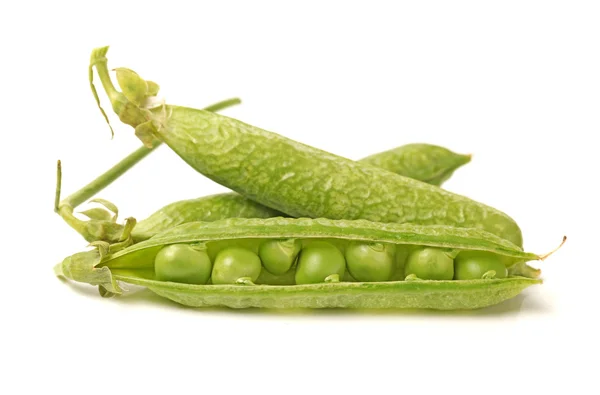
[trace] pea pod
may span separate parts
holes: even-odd
[[[114,110],[123,122],[135,128],[136,135],[149,147],[158,139],[164,142],[192,167],[209,178],[255,201],[294,217],[345,219],[364,219],[380,222],[412,223],[426,225],[436,224],[483,229],[522,247],[522,232],[512,218],[496,209],[437,187],[368,165],[355,162],[224,116],[201,110],[171,105],[162,105],[152,108],[136,105],[115,88],[109,76],[106,55],[108,47],[94,49],[91,58],[90,68],[95,67]]]
[[[327,243],[340,249],[340,258],[348,245],[353,247],[358,243],[378,243],[395,247],[387,250],[427,247],[459,251],[481,251],[502,256],[505,262],[523,262],[545,258],[535,254],[524,252],[512,243],[482,230],[433,225],[378,223],[365,220],[340,220],[296,218],[243,219],[235,218],[220,221],[189,223],[178,226],[147,240],[117,251],[106,243],[93,250],[70,256],[55,268],[56,273],[74,280],[100,286],[104,295],[122,294],[119,282],[123,282],[145,286],[160,295],[189,306],[209,306],[291,308],[301,307],[310,308],[333,307],[358,308],[399,308],[472,309],[492,305],[515,296],[528,286],[542,283],[539,279],[515,276],[500,279],[486,278],[471,280],[422,280],[412,277],[408,281],[358,282],[341,278],[339,266],[331,269],[339,276],[333,281],[321,280],[317,283],[297,285],[288,281],[300,267],[292,267],[289,273],[278,276],[256,277],[256,269],[236,269],[220,276],[230,283],[226,285],[207,284],[203,285],[189,284],[179,281],[160,281],[156,279],[154,264],[156,257],[166,245],[205,245],[210,260],[214,262],[226,251],[243,249],[256,260],[257,252],[264,241],[292,239],[302,241],[302,251]],[[248,277],[251,272],[254,281],[237,281]],[[360,259],[360,254],[353,253],[354,259]],[[237,262],[248,262],[247,258]]]
[[[417,143],[406,145],[369,156],[360,160],[360,162],[391,171],[398,174],[433,185],[440,186],[451,177],[455,170],[470,161],[472,155],[463,155],[457,154],[443,147],[429,144]]]

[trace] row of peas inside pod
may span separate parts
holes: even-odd
[[[292,308],[296,307],[415,308],[460,309],[488,306],[515,296],[528,286],[541,283],[533,276],[515,275],[513,268],[531,260],[543,260],[546,256],[523,251],[512,243],[482,230],[432,225],[378,223],[364,220],[342,220],[276,217],[264,219],[250,218],[234,218],[211,222],[192,222],[176,226],[144,241],[117,248],[110,246],[72,255],[55,267],[55,273],[74,280],[100,286],[101,293],[107,296],[124,293],[118,282],[144,286],[160,295],[188,306],[208,306]]]
[[[503,278],[507,277],[506,258],[489,252],[459,250],[418,246],[403,246],[386,243],[341,240],[337,239],[255,239],[247,240],[218,241],[188,244],[184,243],[172,244],[162,247],[153,259],[156,280],[195,284],[213,284],[217,285],[232,284],[310,284],[345,281],[380,282],[395,280],[461,280]]]

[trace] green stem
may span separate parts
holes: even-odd
[[[105,188],[154,150],[158,145],[150,149],[142,146],[122,160],[114,166],[94,180],[86,185],[81,189],[65,198],[59,205],[68,205],[75,208]]]
[[[213,104],[204,108],[205,111],[216,112],[220,111],[229,107],[236,105],[241,104],[241,99],[237,98],[233,98],[225,100]]]
[[[61,192],[62,182],[62,169],[61,162],[59,159],[57,162],[57,181],[55,195],[54,211],[58,213],[59,209],[60,196]]]

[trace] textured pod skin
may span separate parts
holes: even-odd
[[[455,170],[467,163],[471,160],[471,156],[457,154],[443,147],[429,144],[409,144],[369,156],[360,160],[360,162],[384,169],[395,173],[401,175],[433,185],[439,186],[451,177]]]
[[[346,283],[285,286],[258,286],[254,287],[232,286],[192,286],[176,283],[163,283],[138,277],[115,275],[116,279],[129,283],[146,287],[161,296],[183,305],[194,307],[225,306],[232,308],[247,308],[251,307],[287,309],[296,308],[341,308],[364,309],[420,309],[451,310],[476,309],[494,305],[516,296],[527,287],[536,284],[541,284],[541,280],[519,277],[495,280],[387,282],[381,283]]]
[[[235,193],[225,193],[171,203],[137,224],[132,233],[133,240],[137,242],[148,239],[158,233],[183,223],[199,221],[210,222],[230,218],[267,218],[286,215],[281,212],[262,205]],[[470,156],[457,154],[445,148],[428,144],[407,144],[360,160],[360,162],[369,164],[412,178],[435,185],[439,185],[451,176],[456,169],[470,161]]]
[[[440,188],[369,165],[349,160],[227,117],[206,111],[171,105],[162,105],[153,108],[137,106],[115,89],[109,75],[106,56],[108,47],[94,49],[90,58],[90,85],[99,106],[99,99],[93,83],[92,68],[96,69],[113,108],[121,121],[135,128],[135,133],[147,146],[151,146],[156,138],[161,139],[193,168],[215,181],[257,202],[294,217],[364,219],[380,222],[434,224],[483,229],[522,247],[522,234],[514,220],[500,211],[462,196],[445,191]]]
[[[137,242],[148,239],[158,233],[184,223],[199,221],[211,222],[229,218],[267,218],[285,215],[235,193],[224,193],[200,198],[174,202],[164,207],[136,225],[132,232],[133,241]]]
[[[347,159],[292,140],[224,116],[205,111],[176,106],[167,106],[155,114],[154,125],[158,136],[192,167],[209,178],[253,200],[294,217],[345,219],[366,219],[370,221],[445,225],[483,229],[522,247],[522,232],[513,219],[498,210],[467,198],[428,184],[395,174],[386,170]]]

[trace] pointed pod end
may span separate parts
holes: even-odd
[[[62,263],[58,263],[53,267],[53,271],[56,276],[64,278],[65,276],[62,269]]]

